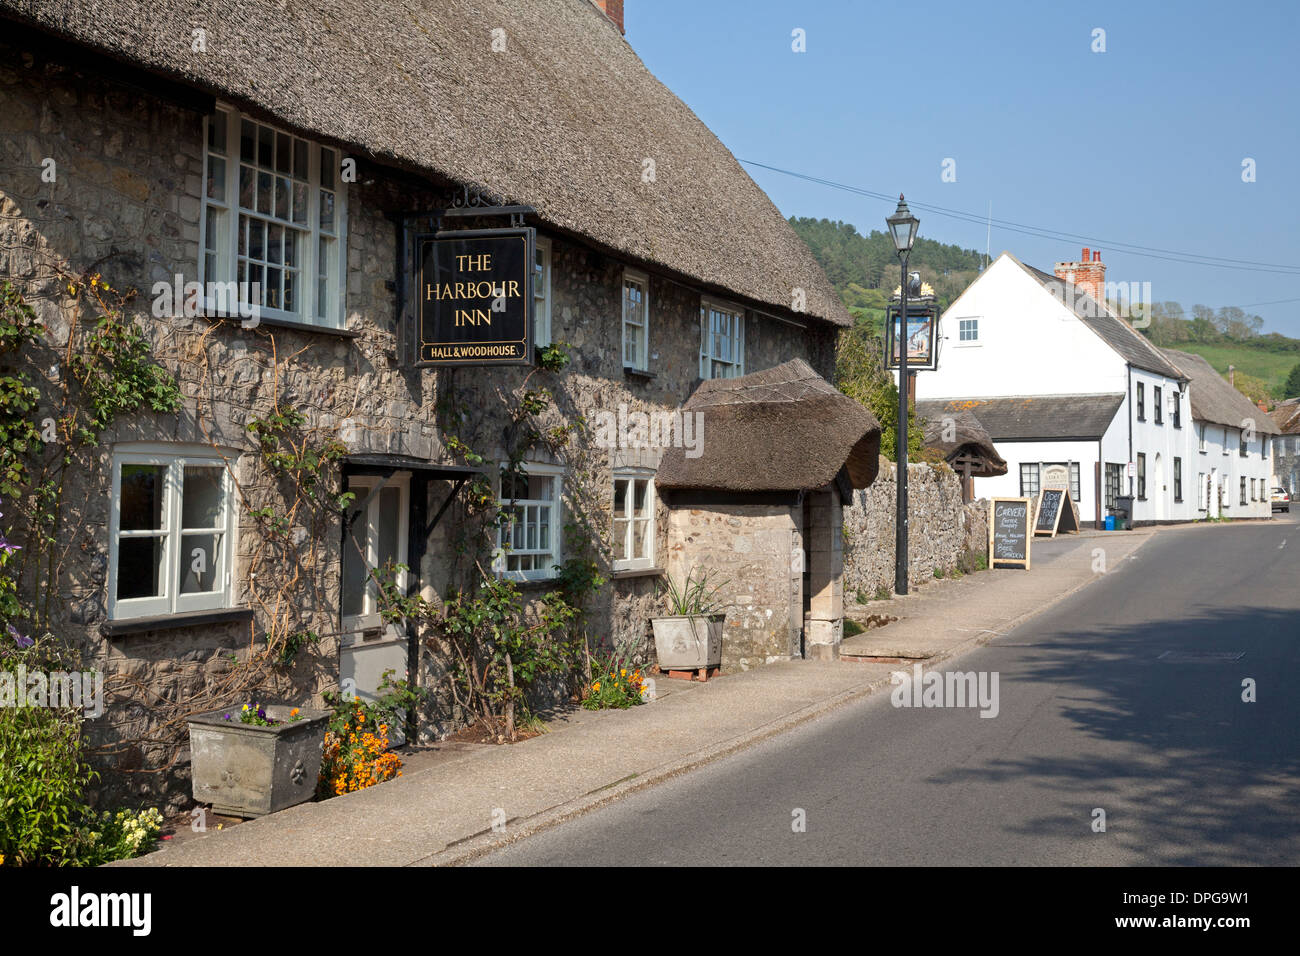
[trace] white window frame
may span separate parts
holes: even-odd
[[[1200,453],[1207,454],[1207,447],[1206,438],[1207,426],[1205,422],[1201,422],[1196,425],[1198,432],[1198,449]]]
[[[625,269],[620,287],[620,295],[622,307],[622,353],[624,367],[647,372],[649,363],[649,348],[648,337],[650,322],[650,303],[648,275],[637,270]],[[627,290],[629,284],[637,285],[641,288],[642,297],[640,323],[629,321],[629,304]],[[628,362],[627,357],[629,330],[636,339],[638,362]]]
[[[634,537],[634,525],[639,521],[646,523],[644,538],[647,550],[647,555],[623,559],[613,558],[612,567],[615,571],[654,568],[657,501],[654,480],[654,472],[647,469],[625,468],[615,470],[612,477],[616,487],[618,481],[630,482],[628,492],[625,496],[625,514],[621,516],[611,511],[613,554],[619,554],[618,537],[621,522],[624,536],[622,552],[631,554]],[[646,486],[646,506],[648,514],[634,515],[635,491],[635,482],[644,482]],[[615,493],[611,501],[618,500]]]
[[[125,620],[233,607],[234,557],[237,551],[236,493],[229,460],[209,446],[127,443],[116,447],[113,452],[107,588],[107,607],[109,620]],[[165,468],[161,520],[163,526],[161,535],[121,530],[121,477],[123,465],[153,465]],[[119,540],[124,533],[128,537],[162,537],[163,543],[164,586],[162,595],[118,600]],[[221,468],[225,519],[217,528],[185,529],[178,526],[182,516],[183,469],[186,465]],[[187,533],[219,533],[224,536],[220,564],[221,586],[211,592],[180,594],[180,569],[186,557],[181,553],[183,536]]]
[[[204,288],[204,310],[209,315],[235,315],[237,305],[213,294],[209,283],[237,282],[238,274],[240,143],[241,123],[244,119],[307,144],[308,166],[307,220],[304,240],[299,251],[298,311],[294,312],[257,304],[259,317],[318,328],[344,328],[346,309],[347,223],[347,185],[341,178],[342,153],[338,148],[299,136],[259,117],[243,113],[227,103],[218,103],[216,112],[204,119],[202,137],[204,154],[200,222],[199,280]],[[321,148],[331,149],[341,164],[334,176],[334,232],[328,233],[321,230],[320,201],[322,189],[320,172]],[[226,123],[224,200],[207,197],[207,187],[214,151],[209,145],[209,131],[212,123]],[[318,280],[320,276],[320,248],[322,236],[334,240],[329,260],[325,265],[329,306],[324,317],[318,316]],[[215,209],[223,213],[221,225],[214,227],[216,248],[208,248],[208,218]],[[213,252],[217,275],[209,275],[208,254]],[[246,288],[240,287],[238,305],[246,308],[251,304],[243,301]],[[265,219],[268,214],[244,209],[256,219]]]
[[[534,345],[540,347],[552,345],[552,284],[551,280],[553,247],[550,238],[537,236],[535,240],[535,256],[541,260],[541,275],[536,274],[537,264],[536,257],[532,266],[534,270]]]
[[[348,475],[347,490],[356,493],[354,503],[348,506],[348,512],[366,502],[365,514],[358,514],[356,521],[365,521],[366,530],[366,553],[363,557],[367,570],[378,569],[380,494],[373,493],[382,482],[383,488],[395,488],[399,491],[397,557],[396,563],[405,564],[409,546],[410,471],[399,471],[386,479],[376,475]],[[378,588],[372,577],[368,579],[363,591],[361,613],[356,615],[342,615],[344,631],[353,632],[369,630],[382,627],[378,597]],[[410,570],[397,573],[395,583],[404,594],[408,586]],[[341,609],[344,602],[343,588],[347,584],[344,576],[341,580],[339,599]],[[351,547],[350,536],[345,535],[344,548]],[[341,562],[340,573],[347,566]]]
[[[493,555],[493,569],[501,577],[519,581],[547,580],[556,578],[560,572],[556,566],[562,564],[563,512],[563,480],[566,472],[562,466],[528,462],[521,465],[521,471],[529,477],[542,476],[549,477],[553,483],[551,500],[537,499],[503,499],[500,484],[500,471],[509,463],[500,462],[497,479],[497,499],[499,508],[540,506],[551,508],[551,545],[548,551],[521,551],[512,549],[508,552],[502,543],[510,525],[498,525],[497,545]],[[550,554],[552,559],[545,568],[525,570],[506,570],[507,554]]]
[[[980,316],[967,316],[957,318],[957,339],[954,344],[958,347],[978,347],[982,345],[979,334]],[[966,323],[971,323],[970,329],[962,328]],[[974,333],[968,338],[964,336],[968,331]]]
[[[1231,454],[1230,446],[1229,433],[1230,430],[1228,426],[1223,426],[1223,439],[1222,452],[1223,456],[1227,456]]]
[[[702,379],[739,377],[745,374],[745,309],[727,301],[706,296],[701,298],[700,327],[700,375]],[[730,337],[734,344],[733,351],[734,360],[720,359],[713,354],[712,311],[720,312],[732,317]],[[714,375],[714,365],[723,366],[731,371],[725,375]]]

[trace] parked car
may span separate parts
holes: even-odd
[[[1272,511],[1275,513],[1281,511],[1290,513],[1290,497],[1286,490],[1280,487],[1272,487],[1271,497]]]

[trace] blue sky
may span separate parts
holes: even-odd
[[[993,223],[991,253],[1006,249],[1039,268],[1077,257],[1085,244],[1101,249],[1112,281],[1149,282],[1155,300],[1239,306],[1265,317],[1265,331],[1300,334],[1300,2],[1256,2],[920,3],[748,0],[626,0],[627,38],[650,69],[695,111],[737,157],[983,217],[991,200],[994,218],[1095,241],[1024,236]],[[881,227],[893,204],[746,166],[784,214],[844,219],[863,231]],[[987,226],[916,209],[922,236],[984,250]],[[1286,266],[1290,273],[1246,271],[1137,255],[1114,244]],[[792,53],[792,30],[805,30],[807,52]],[[1242,161],[1255,159],[1256,182],[1242,182]],[[941,182],[943,161],[955,159],[956,182]],[[1096,28],[1105,30],[1105,53],[1092,52]]]

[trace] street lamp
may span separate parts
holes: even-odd
[[[901,193],[897,209],[886,221],[901,263],[899,325],[897,339],[899,354],[899,381],[897,443],[897,489],[895,594],[908,594],[908,476],[907,472],[908,450],[908,397],[911,373],[908,367],[907,340],[908,259],[917,234],[919,220],[910,212]]]

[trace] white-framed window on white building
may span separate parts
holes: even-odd
[[[980,344],[979,339],[979,317],[958,318],[958,346],[971,346]]]
[[[744,374],[744,309],[704,297],[701,307],[700,377],[706,379],[738,377]]]
[[[535,241],[533,287],[535,304],[534,323],[534,342],[536,346],[549,346],[552,342],[551,317],[551,282],[552,244],[549,238],[538,236]]]
[[[205,119],[205,200],[202,208],[200,269],[205,291],[205,307],[211,314],[234,313],[238,307],[256,306],[261,317],[331,328],[344,327],[346,244],[346,191],[340,175],[342,158],[337,150],[310,141],[223,106]],[[220,291],[237,282],[237,299],[233,301]]]
[[[1200,453],[1207,453],[1206,438],[1206,431],[1207,427],[1204,421],[1196,424],[1198,439],[1198,449]]]
[[[629,269],[624,271],[622,287],[622,331],[623,367],[643,371],[648,369],[649,287],[648,277],[642,273]]]
[[[1228,426],[1223,426],[1223,436],[1222,453],[1225,457],[1230,454],[1230,445],[1229,432],[1230,430]]]
[[[233,607],[232,586],[235,530],[233,482],[225,460],[208,447],[130,444],[116,449],[113,456],[108,583],[108,616],[115,620]]]
[[[1040,490],[1040,467],[1038,463],[1021,463],[1020,468],[1020,497],[1036,497]]]
[[[613,570],[628,570],[654,567],[655,501],[653,472],[641,470],[618,470],[613,474],[614,488],[612,542]]]
[[[556,577],[561,558],[560,541],[562,530],[561,496],[563,469],[557,466],[526,463],[521,473],[501,472],[499,506],[509,519],[500,526],[494,568],[500,574],[519,580],[536,580]]]

